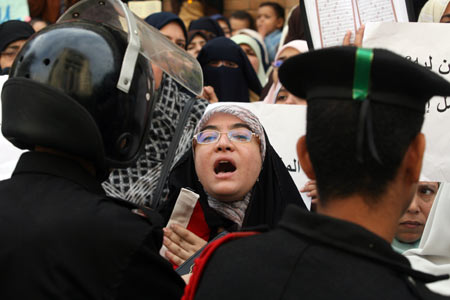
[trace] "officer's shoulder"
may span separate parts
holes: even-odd
[[[140,219],[145,220],[154,226],[163,227],[164,223],[162,216],[157,212],[153,209],[149,207],[132,203],[132,202],[121,199],[108,196],[107,199],[115,206],[117,210],[121,211],[123,213],[129,213],[134,216],[136,216]]]

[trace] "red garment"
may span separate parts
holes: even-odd
[[[61,0],[28,0],[28,4],[30,12],[30,16],[33,18],[40,18],[50,23],[55,23],[60,16]],[[80,0],[64,0],[65,6],[66,9],[72,5],[78,2]]]
[[[187,229],[199,237],[205,240],[205,241],[209,241],[211,232],[205,218],[203,210],[199,202],[197,201],[187,227]],[[170,261],[171,262],[174,269],[177,269],[179,266]]]
[[[226,243],[230,241],[249,236],[254,235],[260,232],[236,232],[234,233],[230,233],[223,237],[217,240],[210,243],[204,250],[201,254],[199,258],[196,259],[194,265],[193,272],[188,284],[185,288],[184,294],[181,300],[189,300],[194,299],[195,294],[202,275],[202,273],[209,259],[217,248]]]
[[[210,239],[210,234],[211,232],[205,218],[203,210],[200,204],[201,203],[197,201],[196,206],[195,204],[194,210],[190,219],[187,229],[201,238],[207,241]]]

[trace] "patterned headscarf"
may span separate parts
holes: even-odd
[[[210,239],[218,234],[219,230],[224,228],[229,231],[233,231],[239,228],[266,225],[273,229],[280,219],[287,205],[292,204],[297,205],[306,210],[307,209],[302,200],[297,187],[282,160],[271,145],[269,140],[256,116],[244,108],[230,104],[216,104],[210,108],[201,119],[193,132],[198,133],[213,115],[218,112],[231,114],[248,124],[253,131],[260,136],[260,149],[263,160],[260,173],[252,188],[241,201],[228,202],[218,201],[207,194],[196,173],[194,156],[192,150],[185,154],[176,164],[171,171],[169,179],[169,196],[165,204],[159,212],[163,215],[166,221],[168,221],[179,195],[181,188],[188,188],[200,195],[199,201],[208,227],[211,232]],[[236,223],[237,228],[225,221],[223,217]],[[204,239],[208,239],[208,234]]]
[[[252,132],[256,133],[259,137],[260,141],[260,145],[261,161],[264,162],[266,150],[266,143],[264,130],[258,118],[250,111],[242,107],[235,105],[219,105],[206,112],[198,124],[194,131],[194,135],[201,131],[213,115],[220,113],[230,114],[237,117],[249,126]],[[251,195],[251,191],[245,195],[243,200],[231,202],[224,202],[216,199],[208,195],[208,202],[209,206],[218,212],[218,213],[237,224],[239,228],[241,228],[249,202]]]
[[[257,116],[247,109],[237,105],[229,105],[225,104],[217,106],[206,112],[202,118],[197,125],[194,131],[194,135],[198,134],[202,130],[213,115],[217,113],[222,113],[229,114],[235,116],[241,120],[248,125],[252,129],[250,130],[259,136],[260,142],[260,149],[262,161],[263,163],[264,161],[266,149],[266,144],[264,130]]]

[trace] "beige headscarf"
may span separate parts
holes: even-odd
[[[423,7],[420,13],[418,20],[418,22],[430,22],[439,23],[444,12],[448,5],[450,1],[450,0],[429,0]]]
[[[263,37],[256,31],[251,29],[245,28],[237,31],[235,34],[244,34],[249,36],[257,40],[260,46],[261,44],[263,51],[263,53],[262,54],[265,65],[268,65],[269,63],[268,52],[266,47],[264,41]]]
[[[261,87],[265,85],[267,81],[267,77],[264,70],[263,59],[263,57],[260,49],[257,43],[258,43],[255,39],[245,34],[238,34],[231,37],[231,40],[240,45],[242,44],[246,44],[252,48],[256,55],[258,59],[259,65],[257,72],[256,72],[259,80],[261,84]]]

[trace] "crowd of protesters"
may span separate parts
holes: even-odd
[[[342,46],[318,50],[309,48],[299,4],[289,9],[276,2],[260,2],[254,15],[242,10],[224,14],[223,1],[170,1],[171,11],[153,12],[141,20],[154,31],[148,40],[168,39],[167,54],[185,58],[186,62],[197,61],[204,77],[201,91],[194,92],[191,84],[164,68],[160,58],[151,58],[143,41],[133,64],[126,66],[131,37],[111,23],[99,24],[83,18],[61,22],[58,18],[65,14],[78,15],[77,4],[86,1],[28,0],[30,21],[11,20],[0,23],[0,83],[2,105],[0,147],[0,236],[4,242],[0,250],[0,293],[2,299],[420,299],[447,299],[450,295],[450,236],[448,232],[449,185],[441,182],[419,182],[425,144],[422,128],[425,103],[434,95],[450,96],[450,83],[430,71],[386,50],[360,48],[365,26],[343,37]],[[297,143],[298,162],[310,180],[299,190],[271,143],[269,135],[256,115],[246,108],[225,102],[307,105],[307,132]],[[412,3],[411,21],[445,23],[450,19],[450,0],[417,0]],[[360,97],[354,94],[357,75],[367,81]],[[312,197],[312,208],[307,208],[300,192]],[[120,88],[120,79],[131,68],[132,73]],[[178,72],[187,75],[193,70],[183,65]],[[106,2],[98,1],[99,12]],[[351,46],[349,37],[357,35]],[[210,103],[225,103],[209,108]]]

